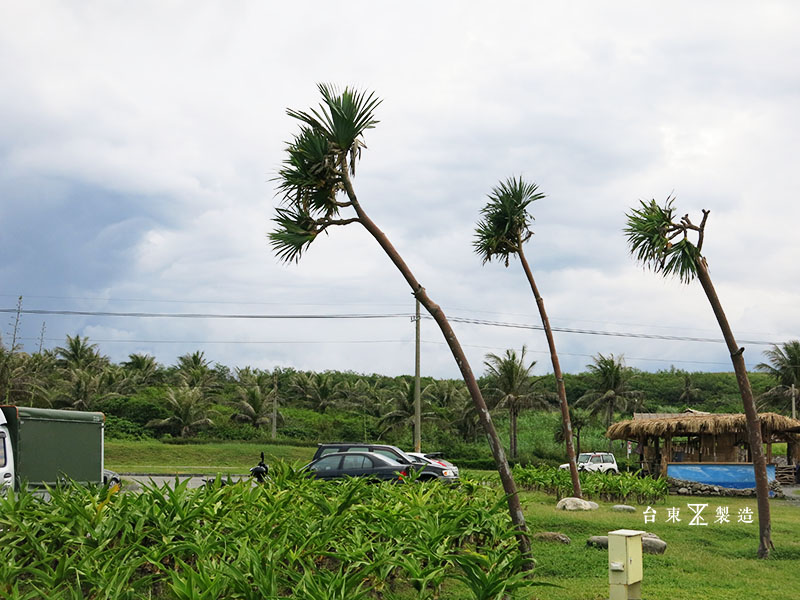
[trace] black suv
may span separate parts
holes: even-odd
[[[407,465],[419,471],[419,480],[423,481],[436,479],[451,482],[458,479],[458,474],[448,467],[421,462],[413,458],[395,446],[382,444],[347,442],[319,443],[313,458],[313,461],[328,454],[344,452],[366,452],[375,453],[392,459],[402,464]]]

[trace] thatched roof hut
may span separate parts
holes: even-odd
[[[610,426],[606,434],[611,439],[635,440],[644,436],[659,437],[703,434],[716,435],[746,432],[746,417],[743,413],[735,414],[711,414],[683,413],[675,414],[641,417],[616,423]],[[762,430],[762,436],[765,442],[778,435],[783,438],[800,426],[800,420],[792,419],[772,412],[759,414]]]
[[[677,414],[636,413],[633,419],[612,424],[605,435],[612,439],[630,440],[637,442],[635,453],[640,457],[641,467],[647,472],[667,474],[668,466],[675,463],[715,463],[720,464],[745,463],[751,460],[747,430],[746,417],[743,413],[731,414],[700,413],[696,410]],[[786,464],[790,465],[800,460],[800,421],[774,413],[760,413],[762,439],[767,447],[767,462],[772,463],[772,443],[787,442]]]

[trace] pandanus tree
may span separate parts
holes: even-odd
[[[270,242],[278,258],[285,262],[298,261],[303,253],[319,235],[333,228],[350,224],[360,224],[378,243],[412,289],[413,295],[430,314],[440,328],[460,370],[483,424],[507,499],[511,517],[521,549],[526,555],[531,549],[515,483],[500,441],[468,360],[443,310],[432,300],[383,231],[370,219],[356,193],[353,183],[357,163],[364,147],[363,134],[377,124],[374,111],[382,101],[373,94],[349,88],[342,90],[330,85],[322,84],[317,87],[323,99],[318,108],[305,111],[288,110],[288,115],[300,123],[300,131],[286,147],[287,156],[277,176],[278,192],[282,197],[281,207],[276,208],[275,227],[269,235]]]
[[[550,352],[560,405],[574,496],[580,498],[582,495],[572,439],[572,430],[565,386],[552,330],[543,300],[540,294],[525,254],[523,246],[533,235],[530,225],[533,218],[528,210],[531,203],[545,197],[534,183],[525,182],[521,177],[517,178],[512,177],[493,188],[487,204],[481,211],[482,217],[477,225],[474,246],[476,252],[483,260],[484,264],[495,258],[501,260],[508,268],[511,256],[517,256],[525,274],[536,302]]]
[[[759,524],[759,539],[758,556],[766,559],[772,546],[770,512],[768,497],[769,492],[765,457],[763,448],[760,422],[743,355],[744,348],[738,346],[712,282],[706,260],[702,253],[706,225],[710,210],[703,210],[702,220],[697,225],[687,215],[677,218],[673,197],[669,197],[661,207],[654,199],[648,202],[640,201],[640,206],[626,214],[627,223],[624,229],[631,254],[646,268],[665,276],[677,276],[682,283],[689,283],[697,277],[703,289],[715,315],[731,358],[746,417],[748,436],[755,474]]]

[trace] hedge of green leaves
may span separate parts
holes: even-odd
[[[510,527],[505,500],[492,488],[466,482],[462,485],[369,483],[356,479],[333,483],[308,480],[279,464],[271,469],[272,480],[263,486],[245,482],[188,489],[185,482],[176,486],[147,486],[139,493],[75,486],[53,490],[49,501],[25,492],[0,499],[0,598],[122,598],[233,599],[292,598],[326,600],[437,597],[443,586],[465,590],[477,599],[494,599],[533,583],[521,570],[523,563]]]
[[[587,472],[580,472],[580,481],[584,498],[616,502],[636,501],[641,504],[652,504],[667,498],[669,491],[666,479],[656,479],[649,476],[642,477],[637,473],[622,472],[618,474]],[[513,473],[517,484],[523,489],[543,491],[561,497],[573,495],[573,488],[569,471],[545,465],[524,467],[514,466]]]

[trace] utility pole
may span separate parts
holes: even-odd
[[[420,303],[417,298],[416,303],[415,330],[415,371],[414,394],[414,407],[415,411],[414,420],[414,446],[415,452],[421,452],[421,401],[420,376]]]
[[[277,416],[278,394],[278,369],[276,368],[273,373],[273,393],[271,433],[271,439],[275,440],[277,435]]]
[[[46,329],[46,322],[44,321],[43,320],[42,324],[39,341],[39,345],[38,352],[40,354],[42,353],[43,347],[44,337]]]

